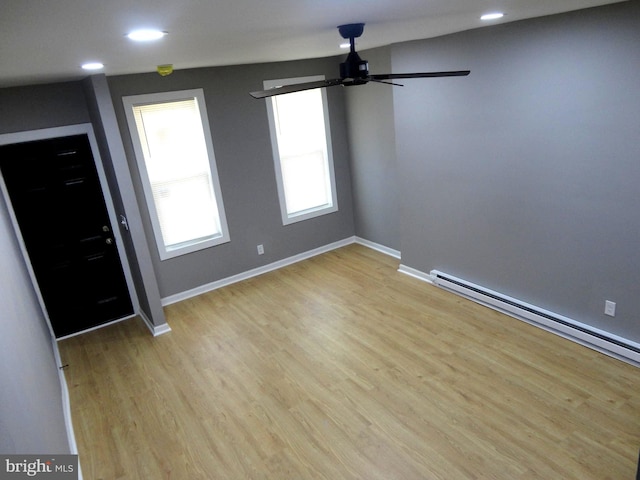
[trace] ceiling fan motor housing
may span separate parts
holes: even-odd
[[[366,60],[362,60],[356,52],[350,52],[344,62],[340,64],[340,75],[342,79],[348,78],[355,79],[364,79],[369,76],[368,63]]]

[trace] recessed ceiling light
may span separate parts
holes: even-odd
[[[485,14],[480,17],[482,21],[483,20],[493,20],[497,19],[502,18],[505,14],[501,12],[495,12],[491,13]]]
[[[144,29],[131,31],[127,36],[131,40],[144,42],[157,40],[167,35],[167,32],[162,31],[158,30]]]
[[[104,68],[104,64],[103,64],[99,62],[89,62],[81,65],[81,69],[82,68],[86,70],[100,70],[100,69]]]

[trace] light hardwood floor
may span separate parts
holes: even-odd
[[[352,245],[285,268],[166,307],[172,332],[154,339],[139,319],[132,320],[59,342],[70,392],[73,420],[85,480],[112,479],[302,479],[325,480],[356,479],[470,479],[621,480],[634,478],[640,443],[640,370],[397,272],[398,261],[360,245]]]

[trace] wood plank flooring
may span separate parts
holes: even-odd
[[[640,444],[640,370],[397,272],[398,261],[360,245],[352,245],[165,308],[172,332],[154,339],[138,318],[60,342],[71,399],[73,420],[84,479],[267,479],[271,480],[412,479],[564,479],[634,479]]]

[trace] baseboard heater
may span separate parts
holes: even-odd
[[[610,333],[580,323],[574,320],[540,308],[445,273],[432,269],[430,276],[433,284],[493,309],[529,323],[598,351],[636,366],[640,366],[640,345],[634,343]]]

